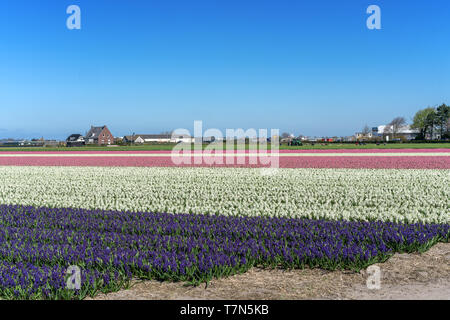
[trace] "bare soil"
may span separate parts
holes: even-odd
[[[368,289],[366,284],[369,274],[366,269],[358,273],[347,271],[329,271],[317,269],[290,270],[253,268],[246,273],[211,281],[207,287],[203,285],[195,287],[180,283],[134,280],[130,289],[118,291],[114,293],[97,295],[94,299],[109,300],[129,299],[134,300],[148,299],[155,300],[172,300],[185,299],[190,300],[203,299],[226,300],[279,299],[384,299],[392,300],[401,299],[439,299],[450,300],[450,243],[439,243],[423,254],[416,253],[410,254],[396,254],[384,263],[375,264],[381,269],[380,289]]]

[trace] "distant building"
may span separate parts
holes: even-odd
[[[411,130],[410,125],[405,125],[407,126],[400,127],[396,133],[395,139],[396,138],[402,137],[408,140],[412,140],[419,134],[419,130],[412,129]],[[383,137],[387,140],[392,139],[394,138],[392,132],[392,126],[384,125],[380,125],[377,132],[378,136]],[[385,138],[388,137],[390,138]]]
[[[190,136],[190,135],[177,134],[173,134],[171,138],[171,142],[176,143],[193,143],[195,142],[195,138]]]
[[[359,132],[355,133],[356,140],[357,139],[371,139],[377,136],[377,135],[372,132],[365,133]]]
[[[392,126],[385,125],[381,125],[377,127],[372,127],[371,131],[367,133],[357,132],[355,135],[356,139],[383,139],[387,141],[392,140],[393,138],[392,130]],[[411,140],[415,138],[419,134],[418,130],[411,129],[409,125],[405,125],[397,130],[395,139],[402,137],[407,140]]]
[[[109,130],[106,125],[101,127],[97,127],[91,126],[91,128],[88,132],[85,137],[85,143],[90,144],[105,145],[109,145],[114,144],[114,137]]]
[[[210,137],[202,137],[202,142],[205,143],[212,143],[216,141],[216,137],[212,136],[208,136]]]
[[[356,140],[355,136],[345,136],[344,138],[343,136],[343,141],[346,142],[354,142]]]
[[[135,143],[149,143],[154,142],[163,143],[167,143],[171,142],[171,135],[169,134],[147,134],[145,135],[140,135],[136,138]]]
[[[136,143],[140,144],[147,143],[155,142],[162,143],[166,143],[170,142],[171,138],[171,135],[167,134],[135,134],[133,135],[125,136],[123,140],[124,142],[129,143]]]
[[[178,135],[164,134],[136,134],[132,135],[124,136],[123,141],[126,143],[135,143],[139,144],[150,143],[181,143],[179,142],[188,143],[192,143],[195,141],[193,137],[186,135],[181,135],[183,134]]]
[[[0,146],[16,147],[21,145],[23,142],[22,140],[8,139],[3,139],[5,140],[0,140]]]
[[[84,137],[80,134],[71,134],[66,140],[66,146],[69,147],[83,146],[85,145],[85,141]]]

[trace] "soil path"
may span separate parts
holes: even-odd
[[[207,288],[203,285],[196,287],[186,286],[182,283],[172,283],[153,281],[134,281],[130,289],[104,295],[100,294],[95,299],[210,299],[229,299],[233,300],[250,299],[392,299],[441,299],[450,300],[450,243],[439,243],[423,254],[396,254],[384,263],[375,265],[380,267],[381,274],[380,281],[380,289],[368,289],[366,284],[369,274],[366,269],[358,273],[343,271],[327,271],[319,269],[292,270],[288,271],[277,269],[271,270],[254,268],[245,273],[222,279],[217,279],[210,282]]]

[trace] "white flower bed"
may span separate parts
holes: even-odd
[[[162,212],[235,215],[301,217],[327,219],[398,221],[407,222],[429,222],[450,223],[450,170],[346,169],[279,169],[272,174],[265,174],[261,169],[239,168],[149,168],[71,167],[0,167],[0,204],[15,204],[39,206]]]

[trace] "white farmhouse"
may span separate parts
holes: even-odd
[[[156,134],[135,134],[133,135],[124,137],[124,141],[128,143],[130,142],[139,144],[150,143],[181,143],[179,142],[188,143],[194,143],[194,138],[186,135]]]

